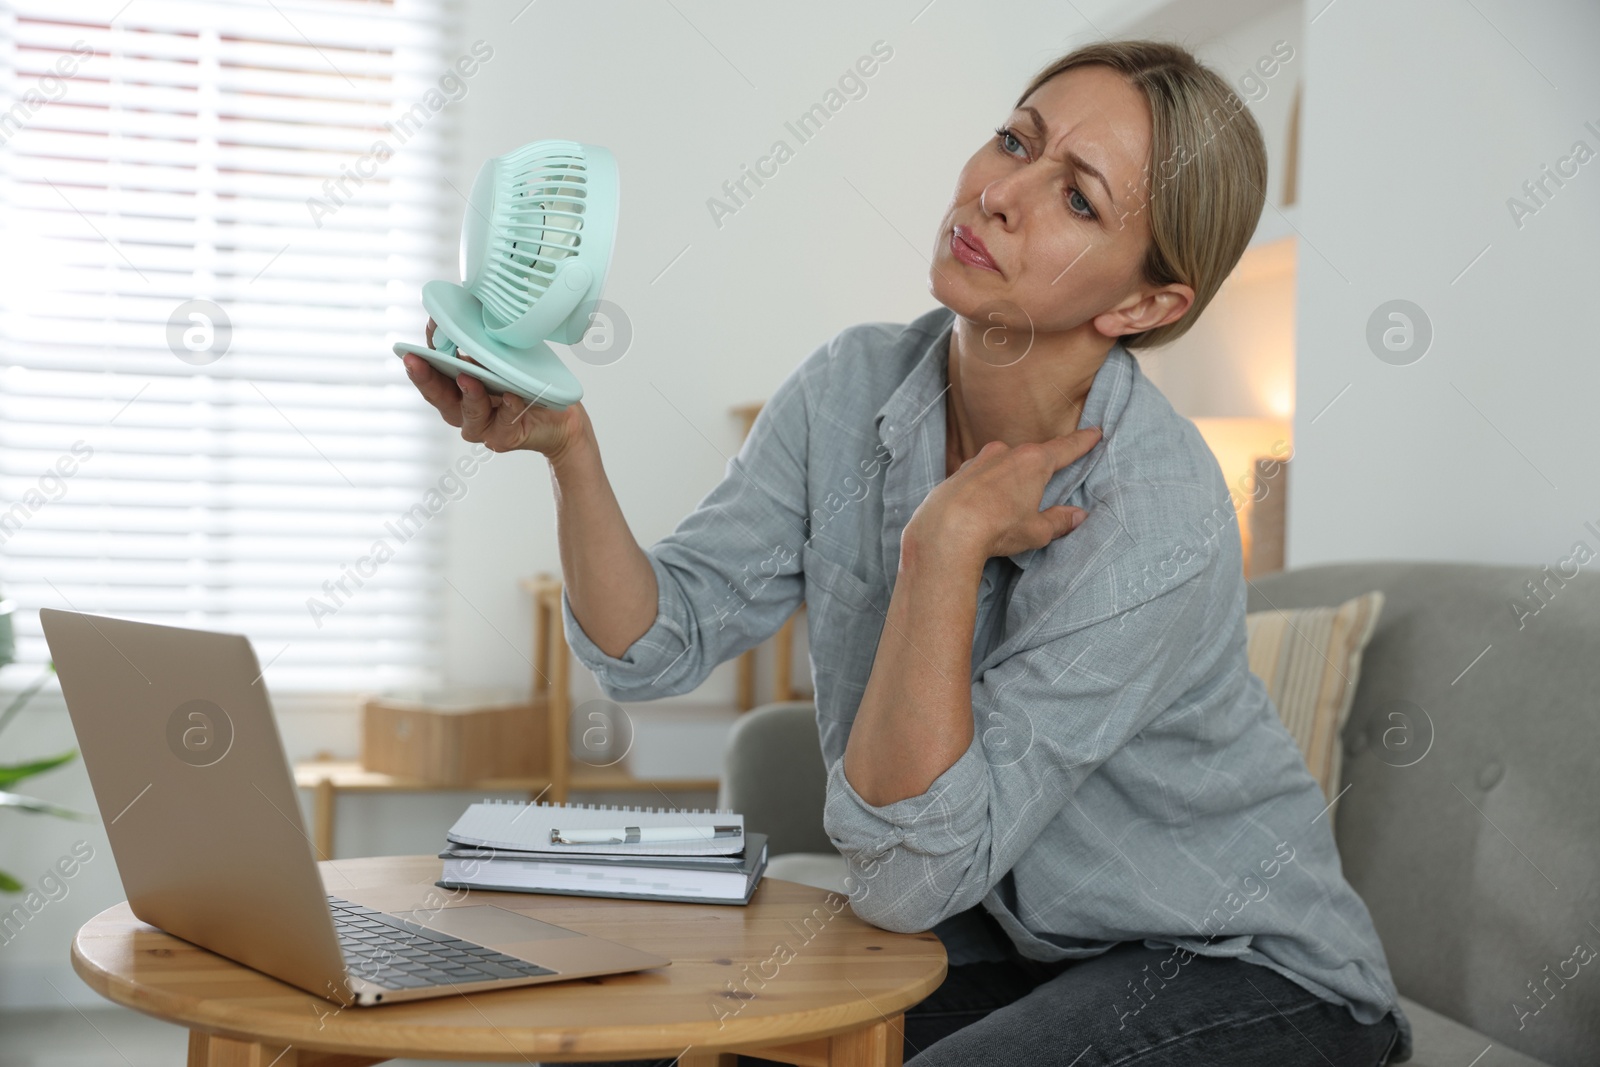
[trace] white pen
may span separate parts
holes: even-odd
[[[705,828],[661,828],[629,826],[612,829],[589,829],[564,831],[553,828],[550,833],[550,844],[606,844],[671,843],[694,844],[713,839],[739,836],[743,830],[737,825],[718,825]]]

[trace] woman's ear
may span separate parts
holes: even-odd
[[[1175,321],[1188,311],[1194,299],[1193,289],[1181,283],[1170,283],[1164,286],[1134,293],[1117,306],[1102,313],[1094,318],[1095,328],[1105,336],[1115,338],[1130,334],[1145,332]]]

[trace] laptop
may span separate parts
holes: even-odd
[[[47,608],[39,615],[132,914],[152,926],[347,1008],[560,981],[668,966],[667,958],[541,920],[503,905],[506,894],[454,896],[425,884],[358,887],[318,868],[257,659],[247,637]]]

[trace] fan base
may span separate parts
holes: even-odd
[[[395,354],[417,353],[449,376],[465,372],[497,392],[509,392],[551,409],[562,410],[582,397],[582,386],[545,341],[528,348],[511,347],[488,334],[482,322],[482,306],[465,288],[449,282],[431,281],[423,285],[423,304],[436,322],[436,341],[441,334],[456,346],[457,355],[410,344],[396,344]],[[462,350],[478,362],[469,362],[459,357]]]
[[[522,396],[520,389],[482,365],[420,345],[402,342],[394,344],[393,349],[396,355],[402,357],[408,354],[420,355],[435,368],[453,379],[461,373],[466,373],[483,383],[489,393],[497,395],[507,393]]]

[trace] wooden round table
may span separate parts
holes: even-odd
[[[901,1065],[901,1014],[937,988],[947,971],[944,946],[932,933],[898,934],[857,919],[842,894],[765,877],[746,906],[628,900],[545,894],[463,891],[435,887],[442,861],[432,855],[324,861],[318,865],[328,893],[385,910],[489,903],[666,956],[673,964],[652,970],[364,1008],[345,1008],[177,938],[135,918],[126,902],[111,907],[81,927],[72,945],[73,968],[88,985],[110,1000],[190,1029],[190,1067],[361,1067],[395,1057],[525,1062],[677,1057],[685,1067],[732,1067],[738,1052],[798,1065]]]

